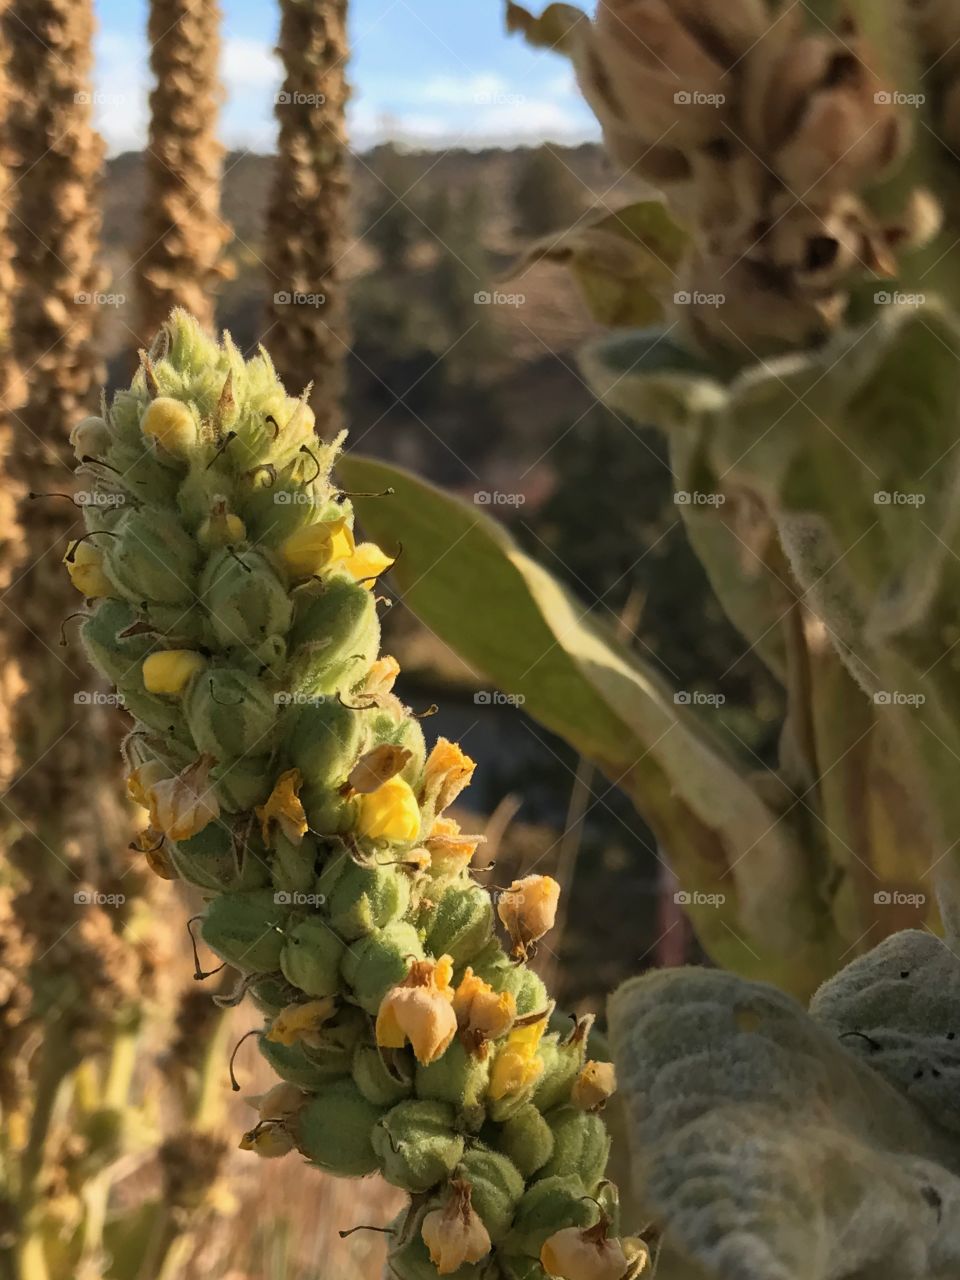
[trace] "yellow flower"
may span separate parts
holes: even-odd
[[[246,539],[246,528],[241,518],[227,511],[225,502],[221,500],[214,505],[210,515],[200,525],[197,536],[200,543],[204,548],[209,550],[239,543]]]
[[[453,1006],[457,1018],[461,1038],[468,1049],[479,1056],[486,1056],[491,1041],[506,1035],[514,1023],[517,1014],[515,998],[510,992],[497,993],[490,984],[474,974],[472,968],[468,966],[455,992]]]
[[[262,1158],[276,1158],[284,1155],[293,1150],[296,1145],[293,1138],[282,1123],[260,1122],[255,1128],[244,1134],[239,1145],[241,1150],[252,1151]]]
[[[151,825],[168,838],[176,842],[188,839],[219,818],[220,806],[213,789],[208,784],[209,771],[213,762],[211,756],[201,756],[178,775],[152,782],[145,789],[149,807]]]
[[[319,521],[301,528],[287,538],[281,546],[281,555],[288,570],[296,577],[307,577],[316,574],[337,561],[348,559],[355,551],[354,538],[347,522],[343,517],[328,521]]]
[[[571,1101],[574,1106],[586,1111],[599,1110],[616,1091],[617,1085],[615,1068],[612,1063],[588,1060],[584,1065],[571,1093]]]
[[[176,696],[182,693],[191,679],[206,666],[206,660],[197,651],[182,649],[174,649],[159,652],[148,656],[142,663],[142,676],[145,689],[150,693]]]
[[[437,817],[434,822],[429,835],[424,843],[430,856],[432,869],[436,875],[457,875],[469,865],[477,848],[484,838],[480,835],[463,834],[457,821],[453,818]]]
[[[302,1041],[308,1046],[317,1047],[321,1041],[320,1030],[336,1013],[336,1002],[332,996],[319,999],[303,1002],[296,1002],[286,1006],[276,1015],[266,1036],[267,1040],[289,1047]]]
[[[143,435],[159,444],[166,453],[182,459],[187,459],[197,442],[197,425],[190,407],[175,398],[160,396],[151,402],[141,420],[141,430]]]
[[[72,583],[88,599],[108,597],[116,593],[103,568],[103,554],[88,542],[74,542],[62,558]]]
[[[150,761],[132,770],[126,779],[126,783],[128,795],[133,802],[143,808],[149,810],[151,806],[150,789],[157,781],[169,776],[165,767],[158,761]]]
[[[308,829],[305,812],[298,793],[303,781],[299,769],[291,769],[281,775],[264,805],[256,807],[255,812],[261,824],[262,837],[265,845],[270,845],[270,828],[273,821],[277,822],[283,835],[294,845],[299,845]]]
[[[482,1220],[471,1205],[471,1184],[463,1180],[453,1180],[450,1184],[451,1193],[443,1209],[434,1210],[425,1215],[421,1227],[421,1237],[429,1250],[431,1261],[441,1276],[456,1273],[465,1263],[477,1263],[488,1255],[491,1249],[491,1240]]]
[[[397,660],[389,655],[384,655],[373,664],[365,680],[362,692],[366,695],[375,698],[389,694],[400,671],[400,666]]]
[[[360,835],[372,839],[385,839],[397,842],[408,842],[416,839],[420,829],[420,811],[415,794],[409,784],[398,775],[389,779],[371,793],[359,796],[358,803],[357,829]]]
[[[439,813],[446,808],[469,783],[476,766],[475,762],[466,755],[457,744],[441,737],[436,742],[425,764],[422,786],[422,797],[426,803],[433,802],[434,812]]]
[[[367,793],[373,792],[401,771],[413,754],[408,749],[392,743],[383,743],[361,756],[350,772],[343,790],[346,794]]]
[[[596,1226],[583,1230],[576,1227],[563,1228],[548,1238],[542,1247],[540,1257],[541,1264],[549,1276],[567,1280],[623,1280],[630,1264],[618,1239],[607,1238],[607,1223],[602,1219]]]
[[[561,886],[549,876],[530,875],[514,882],[498,896],[498,914],[514,945],[514,955],[524,957],[530,944],[543,937],[554,926]]]
[[[537,1022],[516,1028],[510,1033],[505,1044],[499,1051],[493,1063],[488,1091],[489,1096],[495,1100],[524,1091],[538,1080],[544,1069],[544,1064],[537,1051],[547,1025],[545,1017]]]
[[[452,957],[443,956],[436,963],[429,961],[414,961],[405,980],[388,991],[381,1003],[376,1022],[376,1039],[379,1046],[386,1048],[402,1048],[409,1039],[419,1063],[426,1065],[441,1057],[457,1033],[457,1019],[452,1006],[454,994],[450,985],[453,969]]]
[[[387,570],[394,563],[394,559],[386,555],[375,543],[366,542],[358,545],[352,554],[342,561],[341,567],[366,586],[372,588],[376,578]]]

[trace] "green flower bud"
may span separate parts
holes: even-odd
[[[554,1136],[554,1149],[551,1157],[538,1174],[538,1178],[544,1179],[556,1176],[577,1176],[590,1191],[603,1175],[609,1155],[610,1139],[603,1121],[596,1114],[586,1113],[572,1106],[561,1106],[549,1114],[549,1124]]]
[[[377,1154],[381,1171],[388,1182],[412,1193],[424,1192],[447,1179],[462,1157],[464,1148],[464,1139],[455,1129],[455,1112],[453,1107],[442,1103],[423,1101],[403,1101],[390,1110],[378,1122],[372,1136],[373,1147]]]
[[[547,990],[541,980],[527,966],[514,964],[497,940],[493,938],[470,963],[476,975],[486,981],[498,992],[508,992],[514,996],[519,1018],[546,1009],[548,1002]]]
[[[478,1129],[484,1120],[483,1101],[490,1075],[490,1057],[481,1059],[467,1051],[459,1039],[455,1039],[437,1060],[427,1065],[418,1064],[416,1070],[416,1093],[419,1098],[447,1102],[459,1107],[464,1113],[471,1129]]]
[[[470,962],[484,947],[491,937],[493,926],[493,910],[489,892],[477,886],[460,882],[451,886],[444,892],[435,908],[431,911],[425,924],[425,945],[428,952],[434,956],[450,955],[457,969]]]
[[[105,550],[105,570],[120,594],[135,603],[147,601],[186,606],[193,600],[198,548],[173,516],[152,507],[125,511],[115,528],[116,537],[102,539],[110,544]]]
[[[360,751],[364,715],[332,698],[297,707],[293,714],[295,721],[284,737],[291,766],[298,768],[303,779],[301,798],[310,826],[321,833],[337,829],[328,825],[329,819],[344,809],[344,802],[337,791],[349,772]]]
[[[261,681],[239,670],[226,668],[213,668],[193,681],[185,700],[185,711],[189,727],[199,751],[210,754],[221,763],[254,752],[266,753],[270,749],[278,711],[272,691]]]
[[[559,1229],[573,1226],[582,1228],[593,1225],[598,1219],[599,1211],[595,1203],[585,1197],[587,1193],[583,1183],[576,1177],[554,1177],[534,1183],[525,1193],[518,1204],[513,1224],[505,1243],[505,1254],[520,1254],[538,1260],[544,1242]]]
[[[549,1123],[532,1103],[527,1103],[501,1125],[496,1145],[516,1166],[523,1177],[528,1180],[549,1161],[553,1153],[555,1138]]]
[[[266,973],[278,970],[285,939],[282,930],[289,909],[277,904],[273,890],[257,890],[249,893],[226,893],[212,900],[208,905],[201,928],[202,939],[223,959],[244,973]]]
[[[393,866],[361,866],[351,860],[340,877],[329,898],[329,908],[331,923],[336,932],[349,941],[355,940],[400,918],[406,911],[410,898],[410,878],[403,870]]]
[[[354,1054],[367,1032],[366,1020],[360,1011],[349,1007],[343,1007],[338,1012],[335,1020],[324,1025],[310,1045],[300,1042],[288,1046],[261,1036],[259,1042],[261,1053],[280,1077],[311,1092],[331,1081],[349,1075]]]
[[[170,699],[145,692],[140,681],[140,675],[138,670],[132,673],[134,680],[121,681],[119,686],[123,699],[124,710],[148,727],[168,739],[172,740],[172,744],[192,748],[193,741],[181,708]]]
[[[79,462],[85,457],[104,458],[111,442],[111,436],[107,423],[100,416],[87,416],[76,424],[70,432],[69,439]]]
[[[199,592],[208,614],[211,633],[219,646],[246,648],[259,645],[268,637],[285,633],[290,625],[293,608],[285,587],[265,556],[254,548],[238,551],[224,548],[210,556],[200,578]]]
[[[316,1166],[336,1175],[346,1177],[362,1177],[377,1170],[378,1160],[371,1140],[383,1111],[362,1096],[351,1079],[343,1079],[322,1087],[298,1115],[296,1124],[297,1144],[300,1151]]]
[[[249,852],[240,860],[230,830],[221,822],[211,822],[194,836],[168,845],[172,862],[182,877],[203,889],[213,892],[249,890],[259,889],[270,883],[269,867],[265,860]]]
[[[524,1193],[524,1181],[516,1166],[503,1154],[478,1146],[466,1151],[456,1171],[456,1177],[469,1182],[472,1189],[471,1204],[480,1216],[493,1242],[497,1243],[506,1236],[512,1224],[517,1205]]]
[[[319,593],[308,597],[306,591],[299,593],[296,618],[289,636],[291,686],[308,694],[345,691],[360,683],[376,659],[380,641],[380,627],[373,593],[346,577],[335,577],[319,588]]]
[[[310,917],[294,927],[287,935],[287,939],[280,956],[280,967],[288,981],[308,995],[320,997],[336,994],[340,987],[339,969],[345,948],[343,942],[331,929],[328,923],[319,917]]]
[[[104,599],[93,614],[81,626],[81,636],[88,658],[98,670],[114,684],[122,685],[138,675],[143,659],[157,646],[157,637],[150,634],[121,635],[139,621],[131,605],[120,600]]]
[[[361,1093],[370,1101],[380,1106],[392,1106],[411,1095],[413,1088],[412,1074],[408,1057],[396,1051],[387,1051],[396,1070],[406,1068],[410,1078],[400,1078],[390,1069],[382,1051],[377,1046],[366,1044],[358,1047],[354,1055],[352,1066],[352,1077]]]
[[[411,959],[424,959],[424,953],[418,933],[413,926],[405,922],[397,922],[360,940],[347,949],[341,967],[343,978],[351,989],[358,1004],[369,1014],[376,1015],[388,990],[405,979]]]
[[[503,1280],[547,1280],[547,1274],[537,1259],[532,1258],[522,1255],[511,1256],[500,1253],[497,1258],[502,1272]]]
[[[258,754],[225,761],[213,767],[210,776],[210,783],[215,786],[217,797],[223,809],[229,813],[239,813],[246,812],[265,802],[271,791],[271,782],[275,768],[271,756]]]
[[[300,993],[294,988],[279,974],[269,974],[250,986],[249,991],[257,1007],[272,1017],[299,998]]]
[[[572,1043],[562,1043],[554,1033],[545,1036],[540,1046],[540,1055],[545,1064],[544,1070],[531,1101],[544,1113],[559,1105],[568,1101],[574,1084],[582,1068],[585,1058],[586,1039],[575,1038]]]
[[[379,711],[373,714],[370,730],[371,741],[375,745],[390,743],[401,747],[410,752],[410,758],[398,775],[415,788],[420,779],[427,754],[423,731],[418,721],[405,714],[397,716]]]
[[[314,892],[316,878],[315,869],[317,854],[317,843],[308,835],[304,836],[299,844],[295,844],[279,830],[275,830],[273,836],[273,848],[271,864],[273,882],[279,890],[291,893],[306,894]],[[322,903],[324,899],[317,893],[318,902]]]

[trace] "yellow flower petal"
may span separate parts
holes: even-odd
[[[381,1003],[376,1024],[376,1041],[383,1048],[401,1048],[409,1040],[418,1061],[425,1066],[445,1054],[457,1031],[457,1019],[452,1007],[453,993],[450,985],[453,969],[452,958],[445,956],[435,963],[430,961],[417,961],[412,964],[406,980],[389,990]]]
[[[547,876],[532,875],[513,882],[510,887],[498,896],[498,913],[514,944],[514,953],[523,957],[530,944],[543,937],[554,926],[561,888],[557,881]]]
[[[629,1264],[620,1241],[606,1236],[605,1225],[599,1224],[585,1230],[575,1227],[564,1228],[550,1236],[541,1249],[540,1262],[547,1274],[560,1280],[622,1280]]]
[[[513,1030],[498,1053],[492,1065],[488,1094],[494,1100],[524,1091],[535,1083],[543,1072],[544,1064],[537,1051],[547,1024],[545,1019]]]
[[[397,660],[389,655],[384,655],[377,660],[370,669],[363,686],[363,693],[375,698],[387,695],[391,692],[396,679],[400,672],[400,666]]]
[[[389,779],[373,792],[360,796],[357,803],[357,830],[360,835],[372,839],[383,839],[403,843],[413,841],[419,833],[421,820],[420,809],[415,795],[408,783],[398,776]]]
[[[209,782],[209,774],[212,763],[212,757],[202,756],[178,775],[153,782],[146,789],[149,807],[151,825],[174,842],[188,839],[219,818],[220,812],[219,802]]]
[[[468,966],[455,992],[453,1005],[462,1039],[467,1047],[477,1055],[486,1054],[489,1042],[506,1035],[513,1025],[517,1014],[515,998],[510,992],[497,993],[489,983],[474,974],[472,969]]]
[[[401,771],[412,756],[412,751],[393,743],[382,743],[360,757],[348,776],[345,789],[349,794],[373,792]]]
[[[276,821],[283,835],[294,845],[299,845],[308,829],[305,812],[298,794],[303,781],[299,769],[291,769],[281,775],[264,805],[256,807],[255,812],[260,823],[264,844],[270,845],[271,823]]]
[[[183,459],[187,459],[196,444],[198,435],[196,421],[188,405],[171,397],[160,396],[151,402],[141,420],[141,430],[144,436],[155,441],[167,454]]]
[[[318,573],[338,561],[344,560],[353,555],[355,548],[353,536],[347,521],[342,517],[329,521],[319,521],[301,528],[287,538],[281,546],[281,555],[288,570],[296,577],[307,577]]]
[[[116,594],[115,589],[103,570],[103,554],[88,542],[72,543],[62,558],[73,586],[87,599],[102,598]]]
[[[377,577],[383,573],[394,563],[394,559],[388,556],[374,543],[366,542],[358,545],[352,554],[342,561],[341,567],[366,586],[372,588]]]
[[[441,737],[436,742],[425,764],[421,790],[424,803],[432,803],[435,813],[439,813],[448,806],[469,783],[476,766],[475,762],[462,751],[459,745]]]
[[[279,1043],[288,1047],[301,1041],[310,1044],[325,1023],[333,1017],[336,1011],[336,1002],[331,996],[304,1002],[296,1002],[287,1006],[276,1015],[266,1036],[267,1041]]]
[[[582,1110],[591,1111],[599,1109],[616,1092],[617,1084],[614,1063],[588,1060],[584,1065],[571,1093],[571,1103]]]
[[[436,818],[424,845],[430,856],[431,868],[436,875],[457,875],[469,865],[477,848],[484,838],[480,835],[462,834],[459,823],[454,819],[443,816]]]
[[[191,679],[206,666],[206,659],[196,651],[183,649],[162,651],[148,656],[142,663],[142,676],[145,689],[148,693],[176,696],[182,693]]]
[[[477,1263],[489,1254],[492,1244],[486,1228],[471,1204],[471,1185],[464,1180],[455,1180],[450,1183],[451,1191],[450,1196],[443,1209],[434,1210],[425,1215],[421,1227],[421,1237],[429,1251],[431,1260],[440,1275],[454,1274],[466,1263]]]
[[[284,1126],[279,1123],[261,1122],[253,1129],[244,1134],[239,1145],[241,1150],[252,1151],[264,1158],[277,1158],[290,1152],[296,1145],[293,1138]]]

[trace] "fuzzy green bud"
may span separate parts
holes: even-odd
[[[554,1151],[539,1173],[538,1178],[549,1178],[555,1176],[577,1176],[590,1191],[602,1177],[609,1156],[610,1140],[604,1123],[597,1114],[586,1113],[572,1106],[562,1106],[549,1113],[548,1120],[554,1139]]]
[[[369,1101],[382,1106],[393,1106],[411,1095],[413,1088],[412,1070],[408,1056],[397,1051],[383,1051],[374,1045],[364,1044],[357,1048],[352,1063],[352,1077],[359,1090]]]
[[[333,1080],[349,1075],[354,1055],[366,1032],[365,1021],[360,1011],[344,1007],[338,1013],[336,1019],[322,1027],[308,1046],[301,1042],[288,1046],[265,1037],[260,1038],[261,1053],[281,1078],[312,1092]]]
[[[296,1124],[297,1147],[312,1163],[329,1172],[344,1177],[362,1177],[377,1170],[378,1158],[371,1140],[383,1112],[363,1097],[351,1079],[344,1079],[322,1087],[300,1112]]]
[[[493,1242],[497,1243],[506,1236],[512,1224],[517,1205],[524,1193],[524,1180],[514,1163],[504,1155],[477,1145],[466,1152],[456,1171],[456,1177],[470,1183],[472,1190],[471,1198],[472,1206],[480,1216]]]
[[[267,973],[278,970],[285,940],[282,930],[289,909],[277,904],[273,891],[265,889],[247,893],[226,893],[209,902],[201,927],[202,939],[223,959],[244,973]]]
[[[195,680],[186,698],[185,712],[191,732],[199,750],[208,753],[221,762],[254,752],[265,753],[269,750],[278,710],[273,694],[264,682],[242,671],[228,668],[217,668],[208,671],[202,678]]]
[[[463,1154],[465,1140],[455,1129],[456,1114],[453,1107],[443,1103],[422,1101],[403,1101],[393,1108],[379,1120],[371,1140],[383,1175],[387,1181],[412,1193],[424,1192],[448,1178]]]
[[[539,1110],[531,1103],[526,1103],[501,1125],[497,1140],[498,1149],[512,1161],[524,1178],[529,1179],[546,1165],[553,1154],[555,1142],[553,1130]]]
[[[417,930],[407,922],[397,922],[354,943],[346,951],[341,968],[343,977],[360,1007],[375,1016],[388,990],[403,981],[407,975],[410,961],[424,958],[424,952]]]
[[[310,917],[288,932],[286,942],[280,955],[280,967],[288,981],[308,995],[320,997],[336,994],[340,987],[340,966],[345,949],[342,941],[331,929],[326,921],[318,917]],[[280,899],[289,895],[279,894]]]
[[[340,877],[330,896],[328,905],[332,927],[346,940],[352,941],[387,925],[404,915],[410,900],[410,877],[400,868],[389,866],[363,866],[351,862]]]
[[[350,688],[361,681],[376,659],[380,641],[380,627],[374,598],[371,592],[349,579],[336,576],[305,599],[306,592],[301,593],[289,639],[292,685],[307,694],[332,693]]]
[[[194,593],[194,579],[198,558],[198,547],[173,516],[152,507],[125,511],[115,528],[115,537],[102,540],[111,543],[105,553],[105,567],[107,575],[117,588],[118,593],[134,603],[145,601],[186,606],[191,603]]]
[[[572,1226],[584,1228],[593,1225],[599,1216],[599,1210],[594,1202],[586,1198],[587,1192],[583,1183],[576,1177],[553,1177],[535,1183],[525,1192],[517,1207],[512,1227],[505,1243],[506,1254],[516,1253],[538,1260],[544,1242],[558,1230]]]
[[[447,888],[426,922],[425,946],[432,955],[449,954],[458,968],[468,963],[480,952],[490,939],[493,927],[493,910],[489,893],[477,885],[459,883]]]
[[[199,593],[209,616],[209,626],[215,643],[227,647],[249,648],[259,645],[268,637],[285,633],[290,625],[293,609],[286,588],[264,555],[255,549],[249,548],[239,551],[224,549],[211,555],[200,577]]]
[[[483,1101],[490,1075],[490,1055],[483,1058],[469,1052],[459,1039],[455,1039],[441,1056],[428,1065],[418,1064],[416,1071],[416,1093],[419,1098],[448,1102],[460,1108],[469,1127],[478,1130],[484,1118]]]
[[[217,892],[259,889],[269,882],[269,868],[263,859],[249,854],[239,861],[232,834],[226,826],[218,822],[212,822],[194,836],[169,845],[171,859],[182,877],[205,890]]]

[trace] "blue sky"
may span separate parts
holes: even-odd
[[[527,48],[518,37],[504,34],[500,0],[352,0],[353,86],[351,128],[354,145],[361,149],[387,136],[426,146],[538,141],[575,142],[598,136],[593,118],[580,101],[566,62],[555,55]],[[272,51],[277,34],[278,6],[269,0],[221,0],[224,14],[223,72],[227,93],[220,134],[229,145],[267,152],[273,145],[272,107],[280,72]],[[145,134],[147,88],[146,0],[97,0],[97,104],[99,125],[112,152],[142,146]]]

